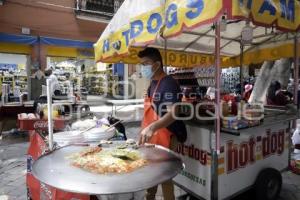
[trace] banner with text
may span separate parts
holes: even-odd
[[[252,21],[258,25],[267,26],[271,26],[275,25],[279,29],[291,31],[295,31],[300,29],[300,1],[294,0],[231,0],[231,8],[227,8],[232,12],[230,17],[235,18],[252,18]]]
[[[216,0],[196,0],[192,1],[188,0],[177,0],[175,1],[168,1],[160,7],[153,10],[149,10],[142,14],[131,19],[129,24],[124,25],[121,29],[112,33],[107,38],[100,38],[98,42],[95,45],[95,55],[96,61],[100,61],[103,62],[109,58],[114,57],[128,55],[130,46],[143,46],[156,40],[162,33],[166,38],[180,33],[185,28],[193,28],[202,24],[212,23],[221,13],[223,6],[222,1]],[[135,6],[134,4],[129,6]]]

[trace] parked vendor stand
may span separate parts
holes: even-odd
[[[87,147],[95,147],[101,144],[101,149],[124,148],[118,146],[126,146],[126,148],[131,148],[129,144],[121,141],[115,141],[103,144],[99,141],[111,139],[114,136],[116,131],[114,127],[110,127],[103,132],[97,134],[98,123],[102,123],[103,119],[95,122],[95,126],[80,131],[76,134],[76,130],[66,132],[59,132],[54,134],[54,130],[61,130],[71,123],[64,120],[71,118],[57,117],[53,116],[53,107],[51,99],[50,84],[50,80],[47,80],[47,114],[47,119],[37,119],[37,121],[30,119],[25,120],[20,117],[19,123],[21,128],[31,129],[30,145],[28,150],[27,165],[27,178],[28,198],[35,199],[81,199],[83,200],[96,199],[96,195],[118,195],[126,193],[140,192],[172,178],[178,174],[184,167],[180,158],[174,153],[169,150],[159,146],[141,146],[137,148],[131,147],[142,154],[147,161],[146,166],[130,173],[102,174],[92,173],[82,169],[72,166],[68,157],[73,153],[77,153],[83,150]],[[76,129],[79,122],[84,126],[86,125],[85,121],[78,121],[76,126],[72,123],[72,129]],[[45,124],[43,127],[35,126],[35,124]],[[114,183],[119,183],[121,186],[115,187]],[[47,137],[43,134],[46,128]],[[77,135],[79,140],[73,141]],[[133,180],[129,185],[128,180]],[[143,175],[143,179],[139,178]],[[61,141],[66,142],[62,144]]]
[[[215,64],[216,94],[215,105],[220,105],[220,71],[222,66],[240,65],[293,57],[295,58],[295,85],[298,85],[298,59],[299,55],[297,38],[300,21],[299,15],[300,5],[299,1],[290,1],[288,5],[276,0],[270,1],[226,1],[210,0],[188,1],[177,0],[161,2],[162,1],[138,1],[126,0],[111,21],[95,46],[96,56],[97,61],[106,62],[115,62],[138,63],[137,52],[143,47],[149,45],[162,49],[165,66],[186,67]],[[232,128],[226,129],[221,129],[221,110],[220,106],[215,106],[215,119],[212,125],[202,125],[204,120],[186,122],[188,131],[188,140],[183,144],[178,144],[177,153],[181,155],[186,167],[174,180],[176,184],[194,196],[205,199],[226,199],[236,195],[254,186],[258,199],[274,199],[280,192],[282,180],[280,172],[288,168],[290,151],[290,131],[294,119],[298,118],[298,115],[290,110],[270,109],[265,108],[264,119],[258,126],[240,130]],[[214,54],[214,58],[206,54]],[[221,31],[225,24],[226,30]],[[264,27],[274,27],[269,29]]]
[[[49,119],[52,123],[52,130],[56,132],[61,132],[65,130],[75,118],[79,115],[83,117],[89,114],[89,108],[86,103],[87,102],[79,101],[73,102],[65,100],[54,100],[55,105],[62,109],[64,113],[60,110],[60,115],[57,109],[51,109],[47,109],[47,105],[39,103],[38,107],[40,108],[33,109],[33,102],[31,105],[31,109],[23,110],[25,109],[17,109],[17,126],[20,131],[27,131],[29,134],[29,147],[27,153],[27,171],[26,178],[27,194],[28,198],[33,199],[70,199],[74,198],[83,199],[90,199],[90,195],[82,195],[63,191],[50,186],[46,185],[42,183],[37,179],[33,176],[32,171],[33,162],[43,155],[49,150],[48,141],[47,137],[49,128]],[[56,112],[56,116],[49,116],[48,110],[50,111],[51,115]],[[49,95],[49,96],[51,100],[51,95]],[[27,105],[26,101],[24,105]],[[52,102],[51,105],[52,108]]]

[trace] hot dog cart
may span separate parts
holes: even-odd
[[[216,155],[211,151],[211,147],[215,145],[215,133],[214,126],[209,126],[193,122],[187,122],[188,137],[187,141],[183,144],[178,145],[176,152],[181,156],[186,167],[174,180],[176,184],[194,196],[209,199],[217,198],[224,199],[234,196],[254,186],[261,188],[262,195],[266,189],[263,182],[271,178],[277,185],[268,189],[277,192],[276,187],[281,185],[281,176],[279,172],[286,170],[289,166],[290,154],[290,131],[292,127],[292,123],[296,116],[293,114],[286,114],[285,111],[267,111],[263,123],[258,126],[240,130],[234,130],[231,132],[228,130],[221,131],[221,143],[220,154]]]
[[[174,178],[174,182],[189,193],[201,199],[226,199],[236,195],[254,186],[258,199],[275,199],[280,191],[282,180],[280,172],[289,167],[290,131],[294,119],[299,118],[296,111],[277,109],[279,108],[264,109],[264,119],[254,127],[249,127],[244,129],[222,128],[220,84],[221,67],[240,66],[242,92],[243,65],[271,60],[272,61],[282,58],[294,58],[295,85],[298,85],[299,63],[299,47],[297,30],[299,30],[300,20],[295,14],[300,8],[300,2],[292,1],[287,4],[275,0],[269,1],[235,1],[201,0],[193,1],[177,0],[161,2],[155,1],[125,0],[95,45],[96,61],[111,62],[139,63],[137,55],[141,47],[150,46],[159,48],[163,57],[165,66],[180,67],[214,66],[215,70],[214,75],[215,101],[210,103],[215,105],[214,113],[216,117],[211,121],[186,119],[188,138],[184,144],[179,144],[176,151],[182,158],[186,167],[179,175]],[[281,38],[280,34],[286,34],[286,39]],[[297,95],[294,95],[294,102],[297,103]],[[294,94],[298,94],[296,88]],[[128,16],[125,20],[124,16]]]

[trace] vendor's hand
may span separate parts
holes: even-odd
[[[143,144],[149,141],[151,138],[155,133],[154,128],[152,124],[150,124],[150,125],[143,129],[140,134],[139,144]]]

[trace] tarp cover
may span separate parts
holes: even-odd
[[[283,45],[292,45],[294,34],[288,34],[284,35],[284,32],[294,32],[299,29],[300,24],[300,3],[299,1],[291,0],[282,1],[278,0],[209,0],[154,0],[150,1],[146,0],[125,0],[119,10],[113,18],[95,45],[95,57],[96,61],[107,62],[119,62],[134,63],[138,62],[136,55],[138,51],[138,47],[143,47],[149,45],[164,49],[165,45],[164,39],[168,39],[166,47],[170,51],[176,52],[177,56],[170,60],[166,55],[165,64],[168,65],[187,67],[195,64],[189,60],[191,56],[193,61],[197,60],[197,65],[211,65],[214,59],[209,56],[214,54],[215,39],[213,22],[221,18],[225,12],[227,20],[227,29],[221,35],[221,55],[223,56],[222,65],[227,66],[239,63],[241,32],[246,25],[246,21],[250,21],[249,26],[253,27],[253,31],[254,38],[251,46],[244,46],[245,58],[245,64],[253,62],[260,62],[264,59],[271,59],[275,60],[279,56],[292,56],[294,51],[282,51]],[[252,55],[255,50],[268,57],[263,58]],[[276,57],[269,52],[274,50],[276,46]],[[278,55],[278,51],[285,53],[282,55]],[[188,55],[193,52],[193,56]],[[199,61],[202,60],[202,64]]]

